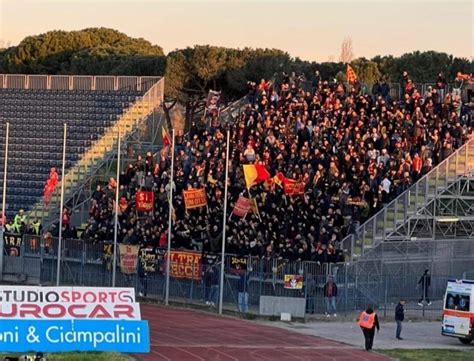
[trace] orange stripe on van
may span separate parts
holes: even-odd
[[[445,309],[444,311],[443,309],[443,315],[453,316],[458,317],[465,318],[469,318],[474,317],[474,313],[464,311],[460,311],[454,310]]]

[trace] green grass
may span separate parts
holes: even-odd
[[[474,361],[474,346],[472,350],[467,351],[451,350],[436,349],[416,350],[402,349],[386,350],[376,350],[379,352],[398,360],[403,361],[449,361]]]
[[[116,353],[114,353],[84,352],[86,353],[61,353],[47,354],[46,357],[47,361],[131,361],[134,359],[129,356]],[[6,356],[18,356],[18,354],[13,355],[11,354],[1,354],[0,357],[1,361]],[[35,355],[32,353],[28,353],[28,355]]]

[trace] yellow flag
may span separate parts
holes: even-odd
[[[257,171],[255,165],[243,165],[244,176],[245,178],[247,189],[249,189],[255,184],[255,180],[256,180],[258,176]]]

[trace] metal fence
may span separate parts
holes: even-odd
[[[0,74],[0,88],[7,89],[24,89],[47,90],[61,90],[106,91],[129,90],[146,92],[156,83],[162,78],[155,76],[93,76],[71,75],[34,75],[12,74]]]
[[[440,316],[447,279],[460,278],[472,272],[472,260],[449,259],[430,261],[399,261],[386,266],[379,260],[370,262],[380,263],[377,267],[383,267],[382,272],[376,273],[368,271],[375,266],[365,267],[361,261],[351,264],[320,264],[313,262],[292,262],[276,259],[265,259],[254,257],[246,257],[247,271],[236,271],[232,266],[232,255],[225,255],[224,309],[239,313],[239,294],[246,294],[248,298],[248,313],[258,314],[259,310],[260,296],[277,296],[303,298],[306,302],[306,314],[323,314],[327,308],[322,289],[330,275],[338,287],[337,306],[338,313],[350,315],[370,304],[375,305],[381,314],[390,317],[397,302],[402,298],[407,300],[407,313],[412,316],[428,316],[434,318]],[[23,283],[50,285],[56,284],[57,251],[57,239],[45,240],[38,236],[24,236],[18,257],[4,256],[3,279]],[[91,243],[81,240],[67,239],[64,243],[61,267],[61,285],[92,286],[111,286],[111,267],[110,258],[104,257],[104,247],[108,243]],[[171,277],[169,293],[171,302],[199,305],[217,310],[216,306],[219,290],[218,273],[212,277],[206,276],[206,265],[192,264],[183,277]],[[135,287],[138,294],[152,300],[163,301],[165,296],[166,274],[166,258],[163,250],[160,257],[156,257],[155,272],[123,274],[118,266],[116,286]],[[426,267],[432,270],[431,284],[427,295],[431,303],[428,307],[427,298],[421,307],[417,304],[423,294],[419,284],[420,277]],[[302,275],[305,282],[302,289],[285,289],[284,276],[289,274]],[[171,269],[181,266],[172,261]],[[219,258],[215,256],[216,261],[215,265],[219,266]],[[220,267],[214,267],[219,272]],[[16,278],[11,277],[14,272]]]

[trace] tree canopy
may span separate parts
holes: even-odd
[[[309,80],[318,69],[322,79],[345,78],[345,64],[341,62],[330,62],[320,63],[304,61],[278,49],[256,49],[248,48],[238,49],[201,45],[173,51],[166,56],[160,46],[154,45],[143,39],[132,38],[116,30],[104,28],[91,28],[78,31],[53,31],[38,35],[26,37],[19,45],[5,49],[0,49],[0,73],[50,74],[131,75],[166,75],[166,97],[185,103],[191,99],[202,98],[210,88],[222,91],[224,98],[230,99],[242,96],[245,91],[246,80],[275,79],[284,72],[304,73]],[[407,70],[414,82],[434,82],[440,70],[451,82],[457,72],[472,73],[474,70],[473,61],[444,53],[432,51],[420,52],[416,51],[398,57],[390,56],[377,56],[371,59],[359,58],[350,61],[361,82],[372,83],[381,77],[393,82],[400,82],[403,70]]]
[[[3,71],[11,73],[79,74],[136,74],[134,62],[156,64],[157,60],[152,58],[165,57],[162,48],[142,39],[132,38],[116,30],[104,28],[90,28],[79,31],[53,31],[38,35],[26,37],[18,46],[7,49],[3,55]],[[149,71],[150,66],[143,70]],[[163,73],[163,68],[157,70]]]

